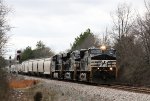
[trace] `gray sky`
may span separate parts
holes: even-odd
[[[47,46],[51,47],[57,53],[61,51],[63,51],[69,48],[70,48],[70,43],[73,43],[75,37],[79,35],[80,33],[85,31],[88,28],[90,28],[92,32],[99,35],[105,32],[106,27],[110,28],[112,23],[112,19],[111,18],[110,13],[116,10],[118,4],[122,2],[126,2],[132,6],[132,8],[138,10],[141,14],[144,10],[144,0],[5,0],[7,4],[12,10],[8,17],[8,23],[14,28],[8,33],[11,37],[9,41],[9,43],[8,48],[10,52],[7,53],[7,58],[9,54],[13,56],[15,54],[15,50],[19,49],[23,49],[27,47],[28,46],[32,46],[30,47],[35,48],[36,42],[40,40],[44,42]]]

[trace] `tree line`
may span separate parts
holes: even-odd
[[[120,71],[120,77],[119,77],[122,82],[125,82],[135,84],[150,84],[149,78],[150,74],[150,30],[150,11],[149,13],[150,7],[150,2],[145,2],[145,6],[147,10],[147,11],[144,15],[134,14],[133,11],[130,6],[125,3],[119,5],[114,15],[113,16],[113,21],[114,25],[110,34],[112,34],[114,37],[115,42],[114,43],[114,47],[116,48],[117,52],[117,56],[118,64]]]
[[[42,41],[38,41],[36,45],[36,47],[37,48],[33,49],[29,46],[24,49],[21,54],[21,58],[20,62],[30,59],[46,58],[50,57],[54,55],[54,52],[51,50],[52,49],[46,46],[45,45]]]

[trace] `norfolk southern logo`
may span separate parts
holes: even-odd
[[[107,67],[107,61],[100,61],[99,66],[100,67]]]

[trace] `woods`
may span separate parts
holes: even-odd
[[[108,31],[107,35],[100,39],[94,36],[97,36],[93,33],[92,33],[90,29],[87,29],[82,35],[82,33],[78,36],[76,37],[74,42],[71,48],[72,50],[85,48],[89,48],[93,46],[100,46],[103,44],[107,45],[107,47],[112,47],[116,49],[117,51],[117,59],[118,63],[119,71],[118,81],[124,83],[144,85],[146,84],[150,84],[149,78],[150,74],[150,40],[150,2],[145,2],[146,13],[144,13],[144,15],[135,14],[132,7],[127,3],[123,3],[119,4],[115,11],[111,14],[113,26],[108,29],[112,29]],[[107,38],[107,42],[111,42],[109,45],[104,42],[106,36],[112,36],[112,38]],[[99,41],[96,42],[97,38]]]
[[[147,11],[144,16],[145,17],[138,15],[133,15],[130,6],[123,4],[119,5],[115,14],[116,18],[117,19],[113,19],[113,22],[115,22],[113,28],[112,27],[113,31],[112,32],[115,39],[115,42],[114,47],[116,48],[117,52],[117,57],[118,63],[120,70],[119,78],[121,82],[124,82],[134,84],[150,84],[150,83],[148,79],[150,73],[149,68],[150,67],[149,60],[150,50],[149,52],[150,44],[150,23],[149,25],[150,17],[149,9],[150,7],[149,2],[146,2],[146,5]]]
[[[4,66],[8,65],[7,64],[6,61],[4,57],[4,55],[6,52],[6,44],[8,41],[8,35],[6,34],[10,29],[10,27],[7,22],[7,16],[9,12],[9,8],[7,7],[3,1],[4,0],[0,0],[0,94],[1,92],[0,97],[1,101],[7,101],[7,100],[9,93],[9,88],[8,84],[7,75],[4,69],[3,70]]]
[[[46,46],[45,45],[42,41],[38,41],[36,45],[36,48],[34,49],[33,50],[30,46],[26,47],[27,48],[23,50],[21,54],[21,61],[20,62],[31,59],[46,58],[50,57],[54,55],[54,52],[51,50],[52,49]]]

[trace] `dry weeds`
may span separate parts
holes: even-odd
[[[36,84],[40,82],[37,80],[13,80],[9,82],[9,87],[14,89],[19,88],[24,88],[31,87],[31,86]]]

